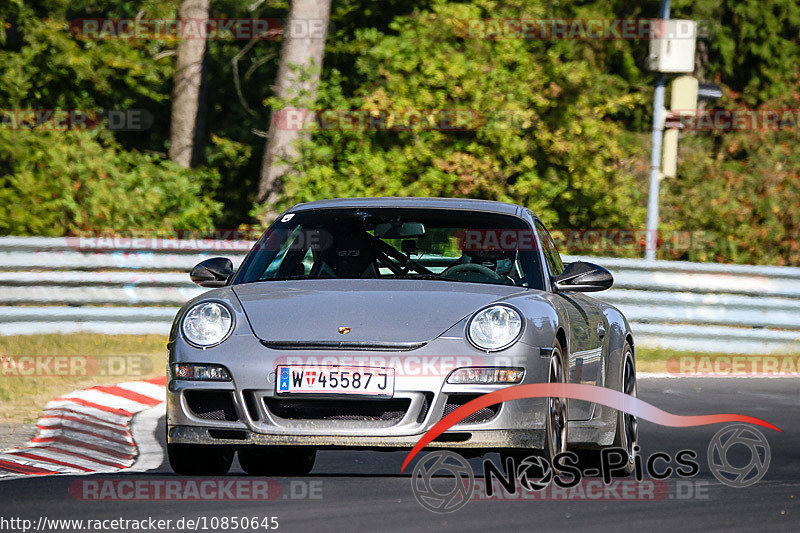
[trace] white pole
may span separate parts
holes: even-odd
[[[654,96],[654,104],[652,138],[651,166],[646,227],[647,232],[645,256],[645,260],[656,260],[657,232],[659,216],[659,194],[660,168],[664,121],[662,115],[664,111],[665,91],[665,78],[663,74],[659,74],[657,79]],[[670,0],[661,0],[660,16],[661,20],[669,20]]]

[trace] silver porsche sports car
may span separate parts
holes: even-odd
[[[279,216],[254,246],[236,272],[228,258],[212,258],[197,265],[190,274],[194,282],[213,289],[185,304],[175,318],[169,341],[167,420],[168,457],[174,471],[184,474],[225,474],[237,452],[242,469],[251,474],[306,474],[312,469],[317,449],[341,448],[383,450],[409,449],[440,419],[480,395],[517,384],[567,382],[597,385],[636,395],[634,344],[627,320],[616,308],[582,294],[608,288],[614,283],[608,271],[591,263],[575,262],[564,265],[549,233],[537,216],[524,207],[489,201],[427,198],[367,198],[321,201],[297,205]],[[478,455],[489,451],[539,453],[551,457],[567,449],[596,449],[613,445],[633,452],[637,439],[637,422],[633,416],[597,404],[559,398],[520,399],[479,409],[436,438],[430,445]]]

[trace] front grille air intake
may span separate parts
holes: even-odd
[[[500,404],[495,404],[481,409],[462,420],[459,424],[472,424],[485,422],[490,420],[496,416],[500,408]],[[448,397],[444,410],[443,417],[449,415],[458,408],[471,401],[481,396],[480,394],[451,394]]]
[[[228,421],[234,421],[238,420],[232,394],[231,392],[221,391],[186,390],[184,395],[188,408],[196,417],[207,420]]]
[[[269,398],[265,398],[266,408],[277,417],[294,420],[329,420],[370,422],[371,421],[400,421],[409,409],[410,399],[375,400],[289,400]]]

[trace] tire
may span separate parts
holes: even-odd
[[[316,456],[316,450],[312,448],[286,448],[267,446],[251,446],[240,448],[238,452],[239,463],[243,470],[250,475],[268,476],[300,476],[307,475],[313,468]]]
[[[167,443],[167,450],[169,463],[174,472],[180,475],[204,476],[225,475],[231,467],[234,451],[228,447],[205,445],[171,444]]]
[[[622,468],[613,473],[613,477],[627,477],[635,470],[635,453],[632,447],[638,443],[638,422],[635,417],[622,412],[618,412],[616,422],[615,433],[613,441],[609,447],[625,449],[629,454],[629,462]],[[620,378],[621,390],[636,397],[637,393],[635,369],[635,360],[631,346],[626,342],[623,346],[623,360]],[[598,471],[597,476],[600,476],[601,462],[601,448],[577,448],[573,450],[579,457],[579,466],[580,470],[594,469]],[[634,438],[631,442],[625,433],[626,425],[632,418],[633,424],[633,432]],[[627,381],[628,387],[626,391],[626,370],[633,371],[627,375],[633,378],[632,383]]]
[[[547,398],[547,407],[546,426],[547,432],[544,452],[552,465],[555,456],[559,453],[566,451],[568,440],[568,403],[566,398]],[[568,383],[568,367],[565,363],[565,358],[560,342],[556,340],[551,354],[549,372],[549,383]]]
[[[534,455],[546,458],[550,464],[554,466],[554,457],[559,453],[566,451],[568,439],[568,404],[566,398],[547,398],[546,407],[546,431],[544,448],[531,450],[513,449],[501,452],[501,459],[505,465],[505,458],[510,456],[519,461],[528,456]],[[548,377],[548,383],[567,383],[568,380],[564,354],[560,342],[556,339],[550,358]]]
[[[624,470],[624,475],[628,475],[633,472],[635,466],[635,462],[636,451],[633,447],[638,446],[638,421],[636,416],[619,411],[617,415],[617,424],[615,436],[612,446],[624,449],[628,452],[629,457],[629,461]],[[636,380],[635,360],[631,346],[626,342],[623,347],[623,361],[621,381],[622,392],[637,397],[638,391]]]

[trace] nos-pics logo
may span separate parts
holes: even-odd
[[[571,451],[556,455],[555,461],[559,468],[557,473],[546,458],[535,454],[518,461],[507,457],[504,473],[489,459],[483,461],[484,486],[488,495],[493,490],[492,479],[499,480],[505,489],[511,493],[519,489],[527,491],[543,491],[553,482],[560,487],[571,487],[580,482],[583,476],[594,476],[600,474],[606,484],[610,484],[612,475],[628,462],[627,452],[620,448],[607,448],[601,452],[600,469],[579,470],[577,456]],[[764,477],[770,465],[770,448],[767,440],[761,432],[749,425],[737,424],[727,426],[716,433],[708,446],[707,458],[710,471],[718,481],[730,487],[741,488],[753,485]],[[476,485],[473,469],[464,457],[452,451],[440,450],[427,454],[418,461],[412,473],[412,490],[417,501],[428,510],[439,513],[453,512],[465,506],[473,497]],[[659,464],[668,462],[669,456],[662,452],[655,452],[646,462],[638,454],[635,458],[637,480],[641,481],[645,468],[649,478],[662,479],[670,476],[674,469]],[[693,477],[700,471],[696,460],[697,454],[690,450],[683,450],[675,454],[681,467],[674,470],[680,477]],[[517,483],[507,483],[513,478]]]

